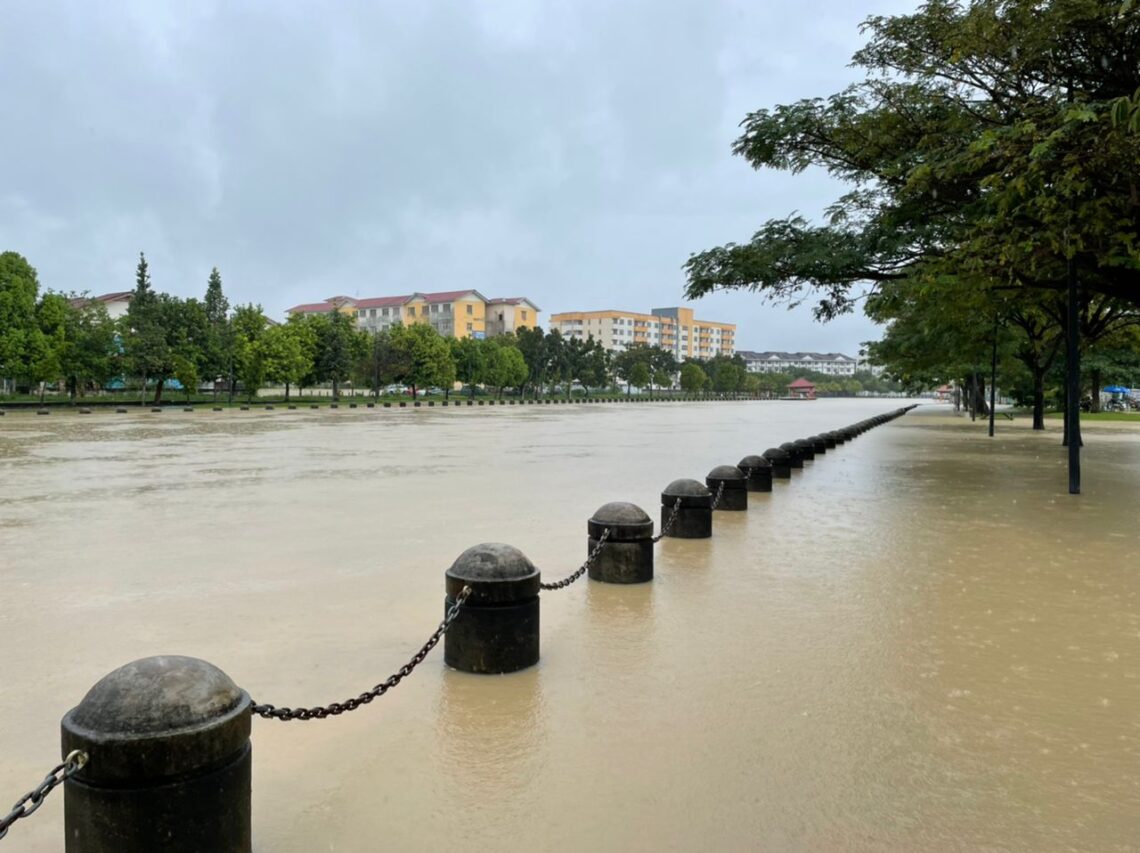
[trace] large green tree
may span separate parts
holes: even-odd
[[[448,342],[428,323],[416,323],[409,325],[397,325],[391,328],[392,344],[402,369],[399,380],[410,386],[414,396],[418,389],[434,386],[451,388],[456,378],[456,368]]]
[[[5,251],[0,256],[0,382],[9,383],[26,376],[30,352],[31,339],[38,328],[36,305],[39,292],[39,284],[36,271],[22,255],[12,251]]]

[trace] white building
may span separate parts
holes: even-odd
[[[858,359],[839,353],[789,352],[756,352],[740,350],[737,354],[744,358],[748,371],[756,373],[794,373],[798,371],[812,371],[832,376],[845,377],[852,377],[858,366]]]

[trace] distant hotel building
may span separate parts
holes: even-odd
[[[794,373],[798,371],[808,370],[829,375],[851,377],[858,367],[858,359],[839,353],[790,352],[762,352],[740,351],[739,355],[745,360],[748,371],[756,373]]]
[[[550,316],[550,330],[558,329],[563,336],[584,339],[591,336],[607,350],[622,351],[635,342],[670,350],[679,361],[694,357],[705,359],[721,354],[731,356],[735,351],[735,325],[695,319],[691,309],[675,307],[654,309],[648,314],[615,310],[559,313]]]
[[[428,323],[443,336],[461,338],[482,338],[515,331],[521,327],[534,328],[538,323],[539,308],[524,297],[488,299],[474,289],[468,290],[363,298],[342,296],[332,297],[322,302],[298,305],[287,310],[287,315],[340,312],[353,317],[359,327],[368,331],[385,330],[396,324]]]

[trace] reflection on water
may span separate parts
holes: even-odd
[[[661,542],[652,584],[612,587],[585,581],[542,597],[542,663],[528,672],[484,678],[445,670],[438,650],[395,691],[353,714],[313,723],[254,723],[254,822],[258,851],[485,850],[1017,850],[1136,851],[1140,837],[1140,529],[1140,436],[1108,425],[1087,428],[1082,497],[1068,497],[1059,437],[1002,424],[997,439],[942,410],[919,411],[825,454],[765,495],[751,495],[748,513],[717,512],[713,539]],[[630,499],[656,517],[662,486],[787,441],[893,408],[885,401],[820,401],[815,403],[445,410],[383,410],[7,417],[0,426],[0,647],[20,650],[0,662],[0,794],[16,798],[57,756],[58,719],[102,674],[132,658],[159,653],[194,654],[217,663],[261,701],[302,706],[355,696],[400,667],[434,628],[442,609],[444,571],[461,551],[483,540],[513,543],[553,580],[572,572],[586,556],[586,520],[602,503]],[[60,849],[62,797],[13,829],[14,850]]]

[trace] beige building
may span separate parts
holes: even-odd
[[[134,291],[122,291],[90,297],[78,297],[71,300],[71,304],[76,307],[81,307],[94,302],[103,303],[108,315],[111,319],[117,319],[127,314]]]
[[[584,339],[591,336],[607,350],[621,351],[634,343],[642,343],[668,350],[680,361],[693,357],[705,359],[721,354],[731,356],[735,351],[735,325],[697,319],[690,308],[674,307],[654,309],[648,314],[616,310],[558,313],[550,317],[550,330],[558,329],[564,336]]]
[[[476,290],[467,290],[366,298],[332,297],[322,302],[298,305],[287,310],[287,314],[329,313],[339,311],[353,317],[360,328],[371,331],[387,329],[396,324],[430,323],[442,336],[461,338],[483,338],[537,325],[540,308],[524,297],[488,299]]]

